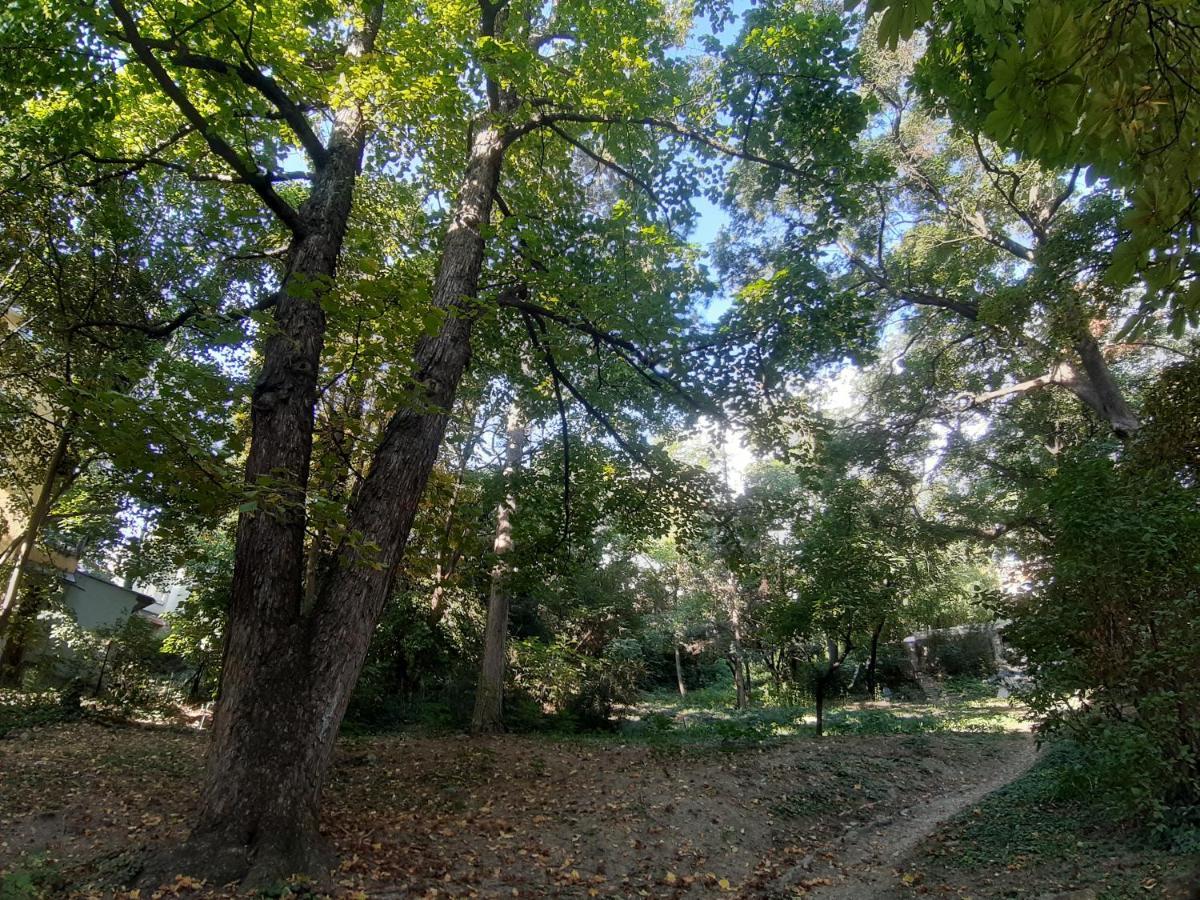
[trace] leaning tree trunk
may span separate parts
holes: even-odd
[[[515,482],[520,468],[528,431],[519,405],[515,400],[510,407],[507,420],[505,464],[503,475],[505,482],[505,496],[497,507],[494,546],[496,561],[491,574],[490,589],[483,654],[471,726],[472,734],[496,733],[502,730],[502,703],[506,661],[510,598],[509,586],[511,571],[509,556],[513,549],[512,532],[512,515],[516,507]]]
[[[310,614],[301,616],[304,533],[302,514],[288,506],[241,518],[224,671],[200,813],[187,858],[204,851],[209,877],[254,883],[320,867],[325,858],[317,829],[319,802],[341,720],[366,657],[371,634],[383,610],[423,492],[444,434],[455,392],[470,357],[470,331],[484,250],[481,228],[489,220],[505,142],[499,127],[487,126],[476,132],[453,219],[445,236],[433,292],[434,306],[447,312],[439,333],[417,344],[412,395],[385,426],[370,469],[352,505],[347,536],[339,543]],[[285,293],[278,314],[282,334],[293,340],[271,344],[264,374],[255,393],[254,440],[247,472],[250,483],[279,466],[292,474],[293,484],[304,485],[310,449],[320,306]],[[332,265],[330,254],[344,233],[344,227],[335,236],[317,232],[300,241],[294,260]],[[361,125],[343,117],[343,159],[356,165],[362,149]],[[342,217],[350,210],[348,189],[335,209]]]
[[[0,605],[0,653],[4,648],[11,620],[16,612],[17,602],[25,571],[37,543],[37,539],[48,517],[55,494],[55,484],[68,452],[72,427],[76,418],[73,413],[59,436],[46,467],[42,483],[38,488],[28,522],[13,551],[13,568],[9,576]]]

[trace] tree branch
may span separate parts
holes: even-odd
[[[138,30],[137,24],[122,0],[108,0],[110,6],[125,32],[124,36],[136,56],[146,67],[163,92],[175,105],[195,130],[203,136],[213,153],[225,162],[239,178],[252,187],[271,211],[292,231],[298,234],[303,231],[303,224],[296,210],[275,191],[269,178],[258,171],[257,166],[251,167],[229,143],[219,135],[182,89],[168,73]]]
[[[611,347],[634,369],[656,387],[665,386],[681,398],[689,407],[698,412],[712,412],[668,376],[656,370],[656,362],[634,343],[599,327],[585,319],[574,319],[523,299],[512,292],[504,292],[496,299],[496,305],[516,309],[524,315],[530,315],[539,320],[550,320],[588,336]]]
[[[580,141],[553,124],[548,124],[548,128],[569,144],[577,149],[598,164],[610,169],[639,188],[658,206],[662,206],[660,199],[651,185],[616,162],[592,150]]]
[[[620,434],[607,416],[590,402],[575,386],[562,371],[548,346],[543,342],[534,325],[532,316],[527,313],[522,313],[522,318],[533,346],[542,356],[555,381],[561,384],[585,410],[613,439],[622,450],[652,476],[657,474],[646,458],[645,454]]]
[[[322,167],[328,159],[328,151],[311,127],[304,109],[291,98],[275,79],[248,62],[233,64],[212,56],[197,53],[176,40],[163,39],[141,38],[147,47],[167,52],[172,63],[181,67],[235,77],[256,91],[274,107],[296,136],[315,166]],[[128,41],[130,35],[121,35]]]
[[[141,323],[116,320],[90,320],[74,323],[66,330],[70,333],[91,329],[109,328],[139,332],[153,338],[166,338],[189,322],[204,316],[204,310],[198,306],[192,306],[184,309],[171,319],[161,322],[147,322]],[[267,310],[275,306],[280,298],[278,292],[272,292],[252,306],[232,310],[219,314],[216,318],[230,322],[243,321],[255,312]]]

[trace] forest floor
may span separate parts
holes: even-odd
[[[342,857],[331,886],[336,896],[382,898],[433,897],[908,897],[1184,897],[1200,869],[1197,860],[1138,847],[1048,799],[1032,738],[996,712],[997,729],[916,731],[931,713],[907,717],[874,707],[845,711],[832,718],[839,732],[822,739],[784,729],[764,710],[690,728],[687,711],[648,710],[654,727],[601,737],[508,736],[484,739],[404,735],[347,738],[341,743],[326,798],[323,829]],[[156,892],[116,893],[112,886],[132,877],[147,854],[182,838],[195,807],[204,736],[193,730],[82,721],[11,732],[0,744],[0,898],[234,896],[236,892],[181,876]],[[890,734],[861,733],[887,727],[887,717],[901,721]]]

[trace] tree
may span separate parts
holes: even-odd
[[[495,562],[492,569],[483,654],[471,729],[475,733],[491,733],[500,731],[510,606],[509,585],[511,564],[509,559],[513,546],[513,528],[512,517],[517,505],[517,483],[528,437],[528,423],[519,402],[515,400],[510,403],[506,422],[503,478],[505,482],[505,493],[496,510],[496,526],[493,547]]]
[[[1103,446],[1083,445],[1069,450],[1039,493],[1047,521],[1045,553],[1029,554],[1031,589],[1008,597],[1002,610],[1015,620],[1005,636],[1027,658],[1034,681],[1026,696],[1032,708],[1045,717],[1047,730],[1070,736],[1083,748],[1087,765],[1079,772],[1093,798],[1115,817],[1162,829],[1193,814],[1200,795],[1198,698],[1197,607],[1200,597],[1196,574],[1198,512],[1194,468],[1197,423],[1194,391],[1182,386],[1196,377],[1196,363],[1168,367],[1148,394],[1148,425],[1125,459],[1114,460]]]
[[[54,61],[20,77],[73,98],[64,109],[19,117],[10,137],[38,164],[62,165],[161,185],[194,184],[202,204],[192,222],[235,221],[248,244],[263,267],[239,286],[251,301],[238,311],[219,298],[173,295],[174,309],[141,328],[166,335],[218,316],[239,321],[269,310],[250,409],[250,429],[220,696],[200,815],[182,857],[222,880],[249,875],[253,882],[312,867],[321,855],[316,829],[320,791],[342,715],[391,587],[471,349],[472,327],[488,305],[478,302],[495,206],[507,206],[520,226],[524,201],[546,195],[569,204],[578,196],[569,174],[576,152],[619,174],[633,197],[646,194],[647,177],[667,174],[665,134],[702,145],[715,141],[669,115],[687,72],[667,56],[687,24],[654,2],[599,9],[589,4],[455,4],[413,16],[405,3],[328,7],[137,6],[116,0],[77,19],[33,4],[6,21],[19,40],[54,49]],[[366,472],[353,485],[314,592],[305,590],[310,484],[317,403],[328,354],[344,321],[335,313],[355,294],[340,268],[366,176],[388,178],[395,158],[429,172],[434,189],[455,196],[442,233],[432,284],[416,291],[421,331],[403,356],[401,387],[377,403]],[[620,348],[648,378],[663,378],[632,343],[577,317],[537,305],[526,287],[488,288],[495,304],[518,311],[542,330],[551,321]],[[518,226],[497,242],[496,270],[532,255]],[[679,207],[691,189],[676,179],[673,196],[625,206],[643,219],[655,207]],[[464,120],[471,123],[466,156],[451,135]],[[525,147],[534,134],[551,140],[552,156]],[[53,159],[34,148],[48,131]],[[513,184],[500,185],[507,160]],[[358,263],[379,270],[386,259]]]
[[[1139,419],[1125,396],[1121,375],[1161,339],[1162,327],[1146,326],[1139,340],[1128,337],[1144,316],[1140,284],[1113,280],[1108,264],[1121,238],[1119,196],[1098,186],[1084,194],[1079,168],[1058,172],[1009,158],[980,131],[950,123],[923,104],[910,83],[913,56],[909,47],[895,53],[871,49],[869,29],[860,61],[860,89],[875,110],[854,149],[862,164],[849,168],[848,178],[859,185],[860,199],[846,206],[840,224],[825,219],[817,240],[802,237],[814,212],[814,199],[779,189],[762,198],[752,182],[736,210],[740,224],[725,248],[725,267],[741,286],[742,299],[730,314],[733,322],[766,314],[788,324],[765,339],[771,349],[767,382],[784,383],[798,365],[805,374],[854,347],[861,361],[884,333],[902,322],[911,339],[893,360],[899,366],[914,347],[937,347],[945,354],[974,354],[985,367],[981,383],[961,385],[956,396],[930,397],[930,407],[956,404],[965,410],[1043,389],[1067,390],[1119,435],[1135,433]]]
[[[235,451],[237,438],[222,414],[234,391],[216,375],[215,366],[182,345],[169,354],[161,338],[138,328],[109,335],[96,328],[96,321],[148,321],[161,312],[163,293],[181,289],[185,277],[167,260],[154,258],[153,241],[144,229],[152,212],[144,194],[121,186],[75,188],[58,177],[43,175],[19,182],[0,207],[9,240],[2,246],[9,282],[6,286],[5,331],[0,346],[0,414],[10,438],[0,453],[0,471],[12,542],[0,550],[9,565],[0,611],[0,644],[21,600],[22,578],[35,560],[35,547],[44,547],[39,560],[63,567],[80,554],[102,534],[111,543],[118,528],[117,513],[139,498],[146,505],[176,500],[182,507],[173,518],[181,528],[222,508],[230,499],[228,466],[212,448],[218,441]],[[199,291],[218,277],[191,280]],[[38,611],[36,602],[26,608],[26,619]]]
[[[879,40],[894,47],[920,28],[928,46],[918,66],[917,80],[928,97],[967,130],[983,132],[1004,147],[1052,168],[1085,169],[1089,185],[1106,178],[1129,197],[1122,221],[1123,239],[1112,257],[1108,276],[1121,285],[1136,271],[1147,289],[1143,314],[1165,307],[1170,310],[1176,335],[1197,322],[1200,288],[1194,250],[1198,236],[1197,177],[1194,148],[1200,129],[1196,100],[1200,53],[1195,37],[1200,22],[1191,3],[1082,2],[1078,0],[1030,0],[1009,4],[904,0],[872,0],[865,9],[879,12]]]

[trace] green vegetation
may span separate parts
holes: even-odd
[[[1039,895],[1052,886],[1061,890],[1088,890],[1107,900],[1160,895],[1185,890],[1200,869],[1195,835],[1179,834],[1173,844],[1150,840],[1136,830],[1114,831],[1093,794],[1075,780],[1076,773],[1089,765],[1076,747],[1066,742],[1054,742],[1029,772],[948,823],[920,849],[902,877],[902,884],[929,891],[939,884],[953,885],[968,891],[989,891],[986,880],[990,876],[1013,896]]]
[[[212,737],[207,772],[191,778],[199,803],[149,870],[256,889],[327,871],[321,793],[337,766],[340,733],[377,748],[397,734],[579,740],[581,746],[793,753],[795,745],[900,748],[904,760],[978,743],[980,789],[1011,771],[1023,709],[1058,750],[1053,769],[1104,819],[1158,844],[1192,842],[1200,821],[1200,21],[1189,0],[876,0],[848,5],[782,0],[106,0],[91,4],[12,0],[0,13],[0,736],[33,742],[39,726],[87,729],[75,717],[187,726]],[[744,869],[744,890],[806,891],[823,883],[801,852],[785,871]],[[1042,816],[1039,773],[1011,804]],[[539,889],[584,888],[570,866]],[[697,870],[680,890],[730,880]],[[840,781],[807,790],[851,802]]]

